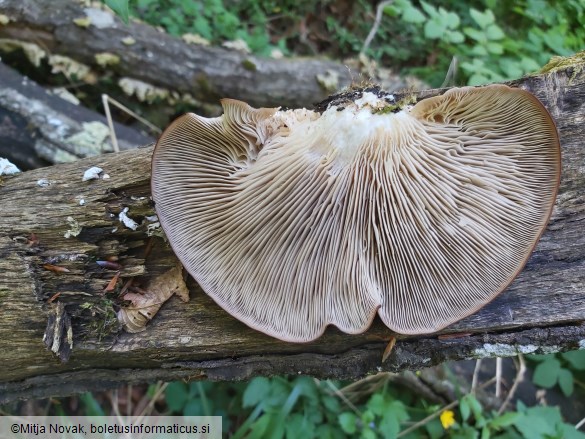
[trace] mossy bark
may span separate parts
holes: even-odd
[[[154,214],[149,188],[151,148],[144,148],[26,172],[12,177],[4,177],[0,184],[0,357],[0,403],[13,399],[61,395],[84,390],[105,388],[129,382],[205,378],[220,380],[244,379],[257,375],[286,374],[307,374],[318,377],[356,378],[375,371],[419,368],[450,360],[585,348],[585,143],[585,73],[572,66],[549,74],[526,78],[511,84],[531,91],[544,103],[556,121],[561,136],[563,163],[561,187],[551,222],[526,267],[508,289],[484,309],[436,334],[417,337],[400,336],[388,360],[382,364],[382,352],[393,335],[378,320],[365,334],[350,336],[331,328],[319,340],[306,344],[283,343],[248,328],[215,305],[192,280],[187,280],[192,300],[186,304],[174,298],[164,305],[144,332],[133,334],[121,332],[112,311],[113,300],[103,292],[114,273],[96,262],[116,259],[120,265],[122,283],[134,277],[139,285],[175,266],[176,259],[162,237],[148,236],[150,221],[146,218]],[[49,314],[55,313],[55,303],[62,303],[71,321],[73,348],[69,361],[63,362],[45,348],[42,340]],[[83,172],[91,166],[100,166],[111,178],[82,181]],[[119,221],[119,215],[126,207],[128,216],[140,225],[134,231]],[[420,99],[440,92],[435,90],[418,94]],[[39,179],[48,180],[50,186],[38,186]],[[69,270],[54,271],[55,266]]]

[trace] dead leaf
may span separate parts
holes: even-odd
[[[129,292],[124,295],[123,299],[131,302],[130,306],[121,309],[117,312],[118,320],[123,324],[125,331],[132,333],[140,332],[144,330],[146,325],[154,316],[163,304],[175,293],[182,301],[187,302],[189,299],[189,292],[182,276],[182,266],[178,265],[163,274],[156,277],[150,281],[141,294]]]
[[[390,340],[383,353],[382,358],[382,363],[383,363],[387,360],[393,349],[396,343],[396,338],[392,336]]]
[[[65,272],[70,272],[70,270],[64,267],[50,264],[44,264],[43,267],[44,268],[47,270],[57,273],[57,274]]]
[[[120,276],[120,272],[118,271],[110,281],[104,290],[104,292],[110,292],[114,290]]]

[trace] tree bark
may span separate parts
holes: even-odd
[[[563,160],[561,188],[550,224],[522,273],[502,295],[478,312],[436,334],[421,336],[395,336],[377,320],[367,333],[351,336],[330,327],[322,338],[307,344],[287,344],[252,330],[222,311],[190,278],[191,301],[186,304],[171,298],[142,333],[122,333],[112,310],[116,298],[104,293],[104,288],[115,274],[96,263],[116,259],[121,271],[121,284],[132,278],[140,286],[176,265],[175,257],[148,217],[154,214],[149,189],[151,148],[143,148],[31,171],[3,179],[0,185],[0,362],[0,404],[13,399],[63,395],[84,390],[106,388],[128,382],[204,378],[218,380],[246,379],[255,375],[300,374],[333,378],[357,378],[373,371],[415,369],[450,360],[560,351],[585,347],[585,233],[585,150],[582,140],[585,136],[585,74],[582,64],[539,76],[529,77],[511,84],[531,91],[544,103],[557,123],[561,137]],[[71,319],[73,351],[68,362],[62,363],[44,347],[42,340],[48,316],[59,316],[57,303],[65,308],[61,315]],[[83,172],[92,166],[100,166],[111,178],[82,181]],[[139,225],[134,231],[119,221],[119,213],[124,210]],[[399,339],[387,361],[382,363],[382,352],[393,335]],[[435,90],[420,93],[418,99],[441,93]],[[37,184],[42,178],[51,184],[42,187]]]

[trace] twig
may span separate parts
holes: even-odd
[[[460,399],[452,402],[438,410],[433,413],[420,421],[419,421],[400,433],[395,437],[399,438],[408,434],[429,422],[440,415],[443,411],[451,409],[459,405]],[[495,376],[489,380],[478,387],[478,389],[482,389],[490,385],[495,381]]]
[[[578,422],[575,426],[576,431],[577,430],[582,426],[585,424],[585,418],[582,419],[582,420]]]
[[[455,85],[455,81],[457,73],[458,65],[458,58],[455,56],[453,56],[444,80],[441,86],[441,88]]]
[[[107,120],[110,133],[110,136],[114,152],[120,152],[116,134],[114,128],[113,120],[111,114],[109,105],[110,103],[128,114],[140,122],[148,127],[153,131],[159,134],[163,131],[162,130],[150,122],[119,102],[105,94],[102,94],[102,101],[106,118]]]
[[[514,395],[516,391],[518,386],[523,380],[526,369],[525,361],[523,355],[519,353],[518,356],[519,363],[516,376],[512,385],[509,392],[504,401],[498,410],[498,415],[502,414],[506,407],[509,403]]]
[[[118,143],[116,134],[114,128],[113,121],[110,110],[108,102],[109,98],[106,94],[102,94],[102,101],[108,125],[110,132],[110,136],[114,152],[118,153],[120,151]]]
[[[371,43],[377,32],[381,22],[384,8],[392,4],[394,0],[386,0],[379,3],[376,10],[376,14],[374,23],[365,41],[360,53],[365,53]]]
[[[502,358],[497,356],[496,361],[496,382],[495,397],[500,399],[501,395],[501,389],[502,367]]]
[[[472,378],[470,393],[475,394],[477,385],[479,372],[481,367],[482,359],[477,359],[476,362]]]
[[[343,400],[344,403],[354,411],[357,415],[361,417],[361,413],[353,403],[341,392],[340,391],[330,380],[326,380],[327,385],[332,389],[336,396]]]
[[[150,400],[148,404],[137,417],[135,421],[137,423],[141,421],[146,416],[151,415],[154,406],[159,398],[165,390],[168,384],[169,383],[165,383],[160,382],[157,384],[158,388],[153,396]]]

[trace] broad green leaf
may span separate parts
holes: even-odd
[[[490,436],[490,431],[488,427],[483,427],[481,433],[480,439],[490,439],[491,435]]]
[[[411,6],[403,11],[402,18],[405,22],[418,24],[426,21],[426,17],[417,7]]]
[[[438,18],[432,18],[426,22],[424,28],[424,34],[426,38],[433,39],[437,39],[441,37],[445,31],[446,27]]]
[[[271,388],[271,384],[269,379],[264,377],[256,377],[250,381],[243,395],[243,407],[251,407],[256,405],[269,395]]]
[[[456,29],[460,24],[460,19],[458,15],[456,13],[452,12],[446,12],[445,10],[445,12],[442,16],[447,27],[451,29]]]
[[[446,35],[446,39],[450,42],[456,44],[463,43],[465,39],[464,35],[461,32],[457,31],[447,31]]]
[[[354,434],[356,431],[356,419],[357,421],[356,415],[350,412],[343,412],[338,417],[338,421],[343,431],[348,434]]]
[[[360,436],[360,439],[377,439],[377,436],[375,432],[371,429],[367,427],[363,429]]]
[[[491,40],[500,40],[504,38],[505,38],[505,34],[501,28],[496,24],[491,24],[485,29],[485,33],[488,39]]]
[[[165,390],[165,399],[167,403],[168,408],[172,411],[177,412],[181,412],[186,403],[188,399],[188,392],[187,385],[180,381],[176,381],[168,384],[167,388]]]
[[[391,412],[387,412],[384,416],[379,426],[379,430],[382,435],[383,439],[390,439],[395,438],[400,430],[400,425],[399,421],[395,415]]]
[[[585,434],[575,429],[573,425],[565,423],[564,423],[559,426],[560,433],[562,438],[565,439],[585,439]]]
[[[557,383],[560,367],[560,363],[557,359],[553,357],[549,357],[548,359],[541,363],[537,365],[534,371],[533,378],[533,382],[537,385],[541,387],[547,388],[551,388]]]
[[[517,78],[521,77],[524,73],[523,69],[519,62],[515,59],[511,58],[501,58],[499,62],[500,67],[505,74],[509,78]]]
[[[483,12],[483,13],[471,7],[469,11],[471,17],[481,28],[485,28],[491,24],[495,22],[495,17],[490,9]]]
[[[489,425],[493,428],[505,427],[513,424],[520,414],[516,412],[507,412],[489,421]]]
[[[554,434],[554,425],[549,427],[547,420],[530,416],[526,414],[522,413],[518,417],[514,422],[514,425],[523,436],[527,439],[544,439],[547,431]]]
[[[204,413],[204,409],[200,398],[196,398],[188,400],[181,413],[185,416],[202,416]]]
[[[486,84],[490,82],[488,78],[483,75],[479,74],[473,74],[469,79],[468,81],[468,85],[472,85],[473,86]]]
[[[567,397],[571,396],[573,394],[574,386],[574,378],[572,372],[564,368],[560,368],[558,376],[558,383],[564,395]]]
[[[332,396],[323,396],[322,399],[322,403],[325,408],[330,412],[336,413],[340,411],[340,405],[338,399]]]
[[[421,6],[426,13],[432,18],[434,17],[438,17],[438,12],[436,8],[428,3],[422,0],[420,2]]]
[[[464,27],[463,31],[466,35],[477,42],[483,42],[487,41],[487,39],[484,33],[474,28],[468,27]]]
[[[129,21],[129,13],[128,0],[105,0],[106,5],[112,9],[122,20],[127,25]]]
[[[494,42],[487,42],[486,44],[486,48],[488,52],[492,54],[499,55],[503,53],[503,48],[501,44]]]
[[[566,352],[561,354],[561,357],[568,362],[573,369],[580,370],[585,370],[585,350],[577,350],[575,351]]]
[[[471,413],[471,410],[468,402],[467,397],[463,397],[460,401],[460,411],[462,418],[463,421],[467,421]]]
[[[383,415],[386,409],[386,405],[383,396],[379,393],[375,393],[369,400],[367,404],[368,409],[372,411],[375,414],[380,416]]]
[[[481,57],[484,57],[488,55],[488,52],[485,46],[477,44],[473,47],[471,51],[471,54]]]

